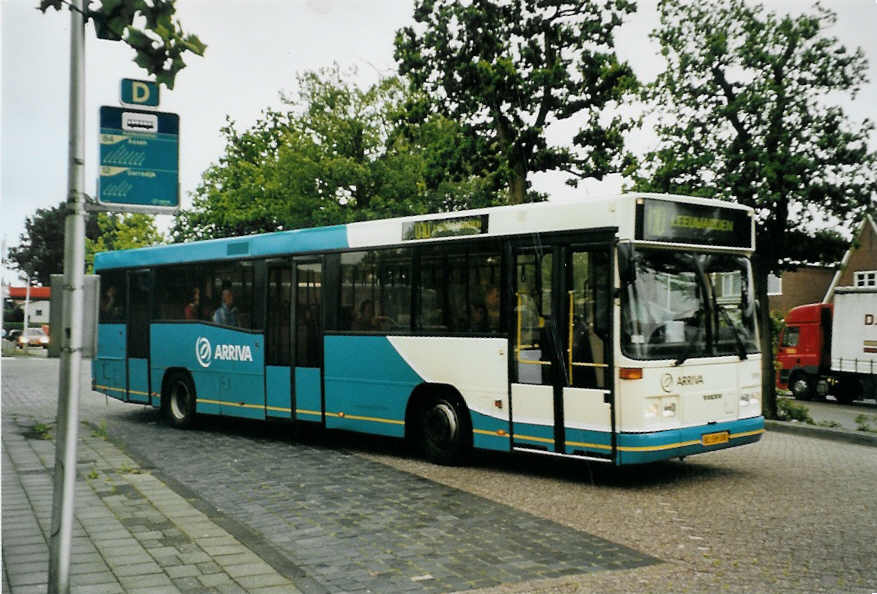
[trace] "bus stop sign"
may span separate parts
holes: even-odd
[[[100,162],[98,192],[98,203],[112,209],[160,213],[175,211],[179,206],[179,118],[177,114],[102,105],[100,109]]]

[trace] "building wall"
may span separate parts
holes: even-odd
[[[785,271],[782,275],[782,294],[769,296],[771,311],[779,314],[784,317],[787,312],[794,307],[801,305],[822,302],[836,271],[832,268],[819,266],[801,266],[794,270]]]
[[[864,226],[858,241],[858,245],[855,244],[850,255],[846,268],[842,271],[836,286],[841,287],[855,286],[854,279],[856,271],[877,270],[877,235],[874,230],[874,226],[870,222]]]

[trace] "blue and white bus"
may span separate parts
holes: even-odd
[[[94,268],[101,278],[98,354],[93,362],[94,389],[120,400],[160,407],[171,425],[185,429],[199,414],[320,424],[326,428],[410,438],[436,463],[456,463],[470,448],[531,452],[618,464],[637,464],[756,442],[762,435],[760,358],[750,257],[754,247],[753,210],[726,202],[668,195],[630,194],[576,203],[541,203],[391,219],[97,254]]]

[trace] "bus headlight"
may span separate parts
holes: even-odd
[[[660,401],[649,402],[645,411],[645,419],[653,419],[657,418],[660,406]]]
[[[756,394],[752,393],[741,393],[740,398],[740,406],[743,407],[756,406],[759,404],[759,400]]]
[[[663,408],[663,415],[666,419],[666,417],[673,417],[676,415],[676,411],[677,407],[675,402],[665,402]]]

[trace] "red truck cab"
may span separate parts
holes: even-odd
[[[781,389],[789,389],[799,400],[811,400],[816,393],[823,397],[828,391],[828,385],[819,381],[820,376],[830,365],[830,353],[833,305],[820,303],[798,306],[789,311],[785,319],[785,325],[780,334],[776,361],[777,373],[776,377],[777,387]]]

